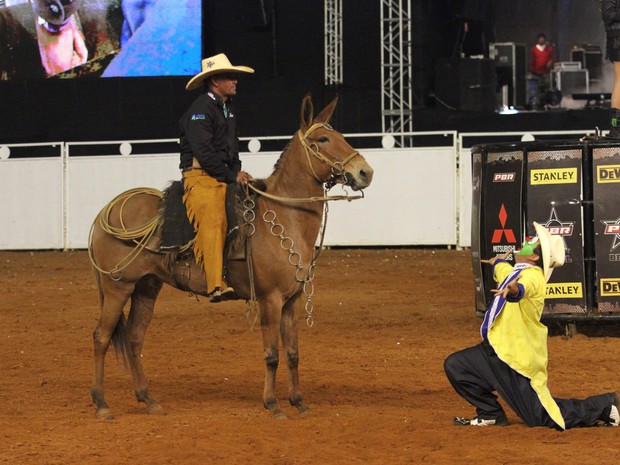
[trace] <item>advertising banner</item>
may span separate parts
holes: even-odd
[[[564,266],[555,269],[547,285],[544,314],[554,314],[587,313],[586,282],[584,264],[582,216],[581,200],[582,196],[582,147],[568,147],[561,150],[532,151],[527,153],[526,212],[527,235],[535,235],[533,224],[534,220],[544,226],[553,234],[562,236],[565,242],[566,257]]]
[[[485,154],[484,165],[484,175],[482,179],[481,192],[480,259],[488,259],[500,254],[513,251],[521,245],[523,236],[522,231],[522,193],[523,167],[524,153],[520,150],[504,152],[490,152]],[[490,289],[496,287],[492,273],[492,267],[487,264],[482,264],[482,289],[486,307],[490,303],[491,297]],[[508,259],[512,259],[512,255],[508,255]]]
[[[618,200],[620,192],[620,147],[601,147],[592,149],[593,177],[593,223],[595,243],[596,269],[596,296],[598,303],[598,310],[602,313],[620,313],[620,204]]]

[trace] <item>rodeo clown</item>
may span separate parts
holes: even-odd
[[[547,386],[547,328],[540,321],[543,310],[547,282],[554,268],[563,265],[565,256],[564,242],[561,236],[551,235],[547,229],[534,221],[537,237],[525,241],[519,251],[515,252],[515,266],[510,265],[506,260],[507,254],[481,261],[494,267],[494,280],[501,285],[491,291],[496,295],[486,312],[481,328],[482,343],[452,354],[445,360],[444,367],[447,376],[455,391],[475,407],[477,415],[474,419],[454,418],[454,426],[508,426],[506,415],[494,392],[495,390],[514,412],[529,426],[546,426],[561,430],[577,427],[601,425],[617,427],[620,423],[617,394],[609,393],[589,397],[584,400],[553,398]]]

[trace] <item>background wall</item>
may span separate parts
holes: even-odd
[[[529,55],[529,49],[535,42],[537,33],[544,32],[548,40],[556,46],[560,61],[570,61],[570,49],[575,45],[585,43],[599,45],[604,51],[605,33],[597,0],[422,0],[412,0],[414,40],[414,87],[417,106],[433,106],[432,94],[435,80],[434,62],[437,58],[453,56],[468,48],[474,48],[475,37],[488,43],[497,42],[512,42],[525,44]],[[463,37],[463,22],[468,22],[469,32],[464,44],[459,45],[458,39]],[[612,68],[608,63],[604,70],[611,74]],[[603,84],[609,89],[612,78]]]
[[[241,133],[245,136],[291,134],[298,126],[298,113],[301,99],[306,92],[312,92],[318,106],[327,103],[336,92],[342,97],[332,123],[344,133],[381,131],[380,30],[380,0],[344,0],[344,85],[332,88],[323,85],[323,0],[203,0],[204,57],[225,51],[233,63],[248,65],[256,69],[255,74],[240,81],[237,102]],[[0,143],[167,138],[177,137],[177,120],[196,95],[183,90],[188,78],[135,78],[119,79],[0,82]],[[434,89],[434,62],[439,57],[447,57],[458,51],[457,42],[464,18],[474,18],[477,26],[484,29],[486,41],[517,42],[532,45],[537,32],[544,31],[558,46],[561,60],[568,60],[571,46],[576,43],[602,43],[604,37],[597,0],[412,0],[415,105],[421,109],[435,104],[429,97]],[[449,129],[447,116],[434,122],[435,129]]]

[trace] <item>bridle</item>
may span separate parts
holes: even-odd
[[[334,161],[333,157],[329,157],[322,153],[317,143],[308,141],[309,135],[318,128],[323,128],[333,132],[333,127],[325,123],[316,123],[311,126],[302,134],[301,129],[297,131],[297,136],[304,150],[311,173],[319,183],[324,185],[324,192],[329,191],[337,182],[338,178],[342,178],[345,186],[347,182],[347,176],[344,168],[351,160],[357,156],[361,156],[356,149],[342,161]],[[350,201],[364,198],[363,189],[360,195],[353,196],[345,195],[299,198],[282,197],[265,192],[257,188],[250,182],[247,187],[257,193],[265,197],[285,203],[311,202],[322,201],[345,200]],[[317,174],[312,164],[311,155],[330,168],[332,174],[325,180],[321,179]]]
[[[361,155],[356,150],[346,157],[341,161],[334,161],[332,157],[328,157],[321,152],[317,143],[313,142],[309,142],[308,138],[316,129],[323,128],[330,131],[334,131],[332,127],[325,123],[316,123],[310,126],[303,135],[301,129],[297,131],[297,136],[305,151],[306,156],[311,171],[316,180],[320,183],[325,184],[328,190],[335,185],[337,178],[342,177],[346,185],[347,180],[346,177],[346,172],[344,168],[354,157]],[[324,180],[319,177],[313,167],[311,161],[311,155],[324,164],[330,167],[331,171],[331,175],[328,179]]]

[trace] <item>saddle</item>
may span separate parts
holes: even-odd
[[[181,259],[194,254],[192,244],[195,237],[195,231],[188,218],[183,200],[184,189],[182,181],[172,181],[168,187],[164,189],[159,214],[162,220],[161,229],[161,237],[159,247],[161,251],[177,252]],[[241,185],[234,183],[227,185],[226,194],[226,211],[228,226],[228,231],[225,243],[224,256],[230,259],[246,259],[245,236],[240,234],[240,227],[243,223],[244,203],[246,193]],[[251,190],[250,198],[257,197]]]

